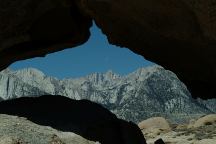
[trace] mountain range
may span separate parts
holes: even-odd
[[[8,69],[6,69],[0,72],[0,100],[5,100],[12,99],[24,96],[29,96],[33,97],[47,94],[56,95],[62,95],[76,100],[87,99],[99,103],[114,113],[120,118],[137,123],[147,118],[155,116],[162,116],[174,123],[180,123],[196,117],[211,113],[216,113],[216,99],[213,99],[205,101],[200,99],[193,99],[187,88],[178,78],[175,74],[168,70],[166,70],[160,66],[155,65],[150,67],[141,68],[127,75],[122,76],[111,71],[107,71],[106,73],[95,73],[79,78],[59,79],[45,75],[43,72],[34,68],[28,68],[15,71]]]

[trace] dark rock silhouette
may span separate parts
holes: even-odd
[[[47,54],[67,48],[75,47],[82,44],[88,40],[90,34],[89,31],[93,19],[107,37],[110,43],[119,46],[128,48],[134,52],[139,54],[152,61],[176,73],[181,80],[185,83],[194,97],[199,97],[205,99],[215,98],[216,94],[216,87],[215,83],[216,79],[216,16],[215,11],[216,5],[214,0],[144,0],[65,0],[15,0],[8,2],[8,0],[0,0],[0,70],[4,69],[12,63],[16,61],[34,57],[43,56]]]
[[[155,141],[155,144],[165,144],[163,140],[161,139],[157,139],[159,140]]]
[[[98,104],[91,102],[87,100],[74,100],[61,96],[46,95],[35,98],[26,97],[5,101],[0,102],[0,113],[3,114],[14,115],[24,117],[37,124],[46,126],[50,126],[56,129],[63,131],[68,131],[73,132],[89,140],[98,141],[103,144],[146,144],[145,139],[141,131],[138,126],[130,122],[127,122],[123,120],[117,119],[117,117],[109,111]]]

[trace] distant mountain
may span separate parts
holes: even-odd
[[[4,100],[11,99],[23,96],[37,96],[46,94],[59,95],[63,95],[75,99],[87,99],[101,104],[113,112],[119,117],[128,121],[139,122],[147,118],[154,116],[163,116],[170,120],[170,121],[179,123],[192,118],[206,114],[212,113],[216,113],[216,99],[206,101],[198,99],[196,100],[192,98],[185,85],[179,80],[175,74],[159,66],[153,66],[139,69],[134,72],[124,76],[119,75],[111,71],[104,73],[94,73],[84,77],[73,79],[66,79],[60,80],[56,78],[47,76],[42,72],[33,68],[22,69],[24,70],[13,71],[9,69],[0,72],[0,97]]]

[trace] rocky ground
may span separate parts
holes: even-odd
[[[0,114],[0,144],[98,144],[100,143],[96,142],[89,141],[83,138],[82,137],[70,132],[61,132],[54,129],[50,127],[42,126],[33,123],[24,118],[15,116],[12,116]]]
[[[216,114],[210,114],[212,115],[207,115],[195,120],[191,120],[190,123],[186,124],[173,125],[161,117],[156,117],[145,120],[140,123],[139,122],[139,126],[145,136],[148,144],[154,144],[155,141],[162,138],[165,144],[216,144]],[[54,129],[50,127],[45,126],[41,126],[31,122],[25,118],[0,114],[0,144],[99,144],[98,142],[94,142],[87,140],[80,136],[70,132],[61,132]]]
[[[145,120],[145,121],[139,124],[139,125],[142,130],[143,134],[144,134],[148,144],[154,144],[155,141],[161,138],[162,138],[165,143],[166,144],[216,144],[216,114],[211,114],[213,115],[208,115],[200,118],[196,120],[191,120],[190,124],[172,125],[166,126],[167,122],[166,122],[161,118],[157,118]],[[156,125],[155,126],[150,128],[145,125],[152,125],[152,123]],[[159,119],[157,120],[154,119]]]

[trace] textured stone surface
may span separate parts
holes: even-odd
[[[143,130],[143,129],[154,128],[162,129],[165,130],[169,130],[167,131],[171,130],[171,128],[169,124],[166,120],[165,118],[161,117],[152,117],[154,118],[150,118],[143,121],[138,124],[139,128]]]
[[[49,53],[61,50],[69,47],[73,47],[81,44],[87,41],[90,34],[89,32],[89,28],[91,25],[91,20],[82,14],[78,9],[76,5],[73,0],[69,1],[69,0],[16,0],[10,1],[4,0],[0,0],[0,60],[0,65],[1,69],[11,63],[18,60],[25,59],[38,56],[44,56]]]
[[[194,122],[195,123],[191,126],[188,127],[196,127],[194,128],[203,126],[207,125],[211,125],[215,124],[216,126],[216,114],[210,114],[212,115],[208,115],[201,118]]]
[[[216,139],[204,139],[199,141],[198,141],[193,144],[212,144],[216,143]]]
[[[168,122],[165,118],[161,117],[152,117],[154,118],[150,118],[143,121],[138,124],[139,128],[141,129],[143,133],[146,137],[150,137],[153,138],[162,133],[166,133],[172,130],[171,129],[171,128]]]
[[[145,137],[147,141],[148,144],[154,144],[154,142],[160,138],[166,143],[164,144],[214,144],[216,140],[216,133],[215,129],[216,127],[215,123],[213,123],[210,125],[204,125],[200,127],[192,128],[188,128],[188,123],[183,124],[185,125],[184,127],[181,125],[172,126],[172,130],[171,131],[167,131],[161,132],[156,135],[150,131],[147,133],[145,133]]]
[[[40,56],[69,47],[73,47],[82,44],[88,39],[89,33],[89,28],[91,24],[91,19],[95,20],[97,25],[102,29],[103,33],[107,35],[110,43],[123,47],[126,47],[150,60],[159,64],[175,72],[178,76],[188,87],[194,97],[209,98],[215,97],[216,93],[216,87],[214,83],[216,80],[216,33],[216,10],[215,0],[132,0],[51,0],[28,0],[19,1],[17,0],[8,2],[8,0],[0,0],[0,59],[0,68],[4,68],[14,61],[31,57]],[[199,68],[205,65],[205,68]]]
[[[38,125],[30,121],[25,118],[0,114],[0,144],[51,144],[100,144],[98,143],[87,140],[82,137],[71,132],[62,132],[52,128],[51,127],[43,126]]]

